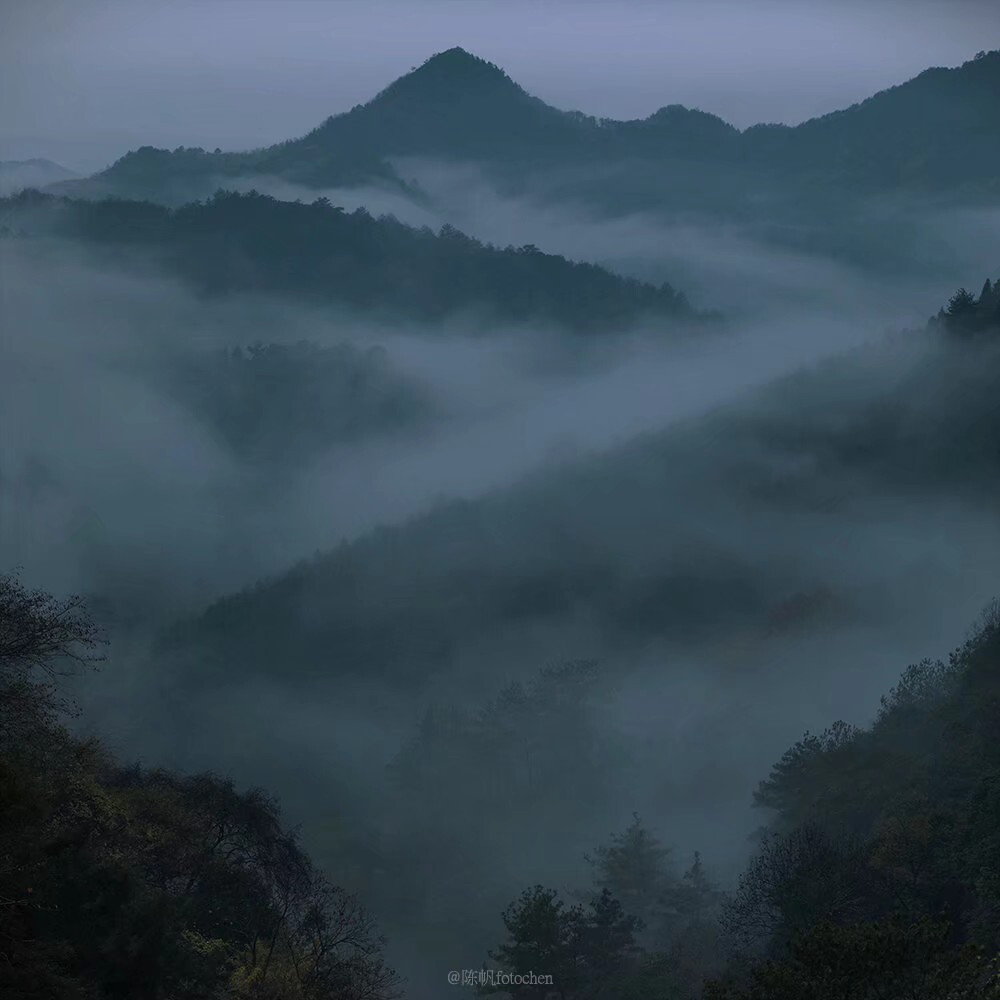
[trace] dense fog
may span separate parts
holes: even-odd
[[[237,787],[273,792],[316,865],[371,912],[409,998],[442,997],[447,970],[477,968],[504,937],[500,913],[528,885],[587,899],[596,850],[640,822],[670,849],[678,874],[697,856],[721,891],[732,891],[760,843],[752,792],[789,745],[840,720],[867,727],[907,664],[947,656],[998,591],[996,385],[1000,340],[957,335],[961,307],[993,323],[990,279],[1000,278],[1000,195],[994,185],[925,197],[844,180],[828,217],[822,196],[796,216],[808,184],[774,212],[588,199],[605,161],[562,175],[556,160],[535,173],[516,164],[388,151],[384,176],[326,183],[245,168],[148,178],[170,210],[98,200],[117,191],[51,176],[52,189],[5,198],[0,214],[0,572],[55,594],[80,593],[111,643],[101,670],[66,682],[83,712],[68,724],[127,762],[230,776]],[[358,292],[335,270],[364,252],[384,282]],[[607,312],[559,311],[599,280]],[[623,184],[624,157],[606,175]]]

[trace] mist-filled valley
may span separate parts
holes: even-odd
[[[446,48],[364,104],[334,115],[304,137],[247,152],[138,148],[88,178],[12,162],[0,208],[0,991],[8,997],[427,999],[483,993],[566,1000],[976,999],[1000,995],[997,714],[1000,442],[1000,50],[918,76],[853,107],[799,124],[744,128],[670,102],[646,119],[620,121],[555,109],[464,49]]]

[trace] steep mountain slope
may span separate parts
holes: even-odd
[[[768,829],[758,832],[758,850],[723,909],[723,921],[739,947],[726,980],[705,991],[705,1000],[798,1000],[802,998],[878,997],[887,1000],[944,996],[954,1000],[996,1000],[1000,995],[1000,883],[995,870],[1000,812],[1000,762],[994,735],[1000,722],[1000,603],[989,603],[965,641],[944,660],[925,659],[909,666],[882,701],[872,724],[860,727],[836,720],[820,734],[808,732],[781,756],[753,797],[769,816]]]
[[[527,93],[497,67],[456,47],[435,56],[385,89],[371,101],[346,113],[331,117],[312,133],[287,147],[285,151],[343,149],[371,156],[422,155],[487,161],[521,157],[526,154],[559,156],[592,140],[592,123],[585,118],[557,110]]]

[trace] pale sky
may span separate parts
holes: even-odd
[[[1000,48],[1000,0],[523,0],[0,0],[0,160],[46,156],[78,171],[94,171],[138,145],[252,148],[302,134],[333,113],[350,109],[437,51],[459,45],[498,64],[526,89],[558,107],[618,118],[644,117],[665,104],[680,103],[715,113],[742,127],[761,121],[796,122],[852,103],[934,65],[958,65],[982,49]]]

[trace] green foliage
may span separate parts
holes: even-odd
[[[998,996],[995,958],[1000,951],[1000,881],[997,877],[1000,837],[1000,756],[995,735],[1000,729],[1000,616],[994,601],[964,644],[945,663],[926,661],[910,666],[883,702],[874,724],[865,731],[838,725],[820,737],[807,737],[787,752],[758,792],[757,803],[774,811],[773,825],[725,908],[724,919],[751,962],[711,987],[708,997],[779,1000],[808,996],[828,1000],[928,1000]]]
[[[609,892],[622,901],[625,912],[638,917],[642,925],[637,932],[637,941],[646,949],[644,965],[636,977],[649,989],[663,989],[671,998],[696,997],[706,976],[719,970],[725,947],[719,921],[723,894],[709,877],[699,852],[695,852],[691,865],[681,876],[677,875],[670,860],[672,853],[643,825],[639,815],[634,815],[633,822],[623,833],[613,835],[610,844],[599,846],[588,859],[593,868],[595,888],[600,892]],[[632,995],[622,987],[621,997]],[[649,981],[653,969],[657,970],[653,982]]]
[[[605,889],[587,905],[566,906],[555,891],[536,886],[525,891],[502,915],[509,940],[489,955],[505,971],[523,975],[534,972],[536,976],[550,975],[554,987],[503,987],[513,997],[543,997],[553,992],[567,1000],[615,996],[614,984],[621,979],[627,980],[638,967],[635,934],[642,926],[637,917],[626,915],[619,902]],[[496,992],[489,987],[482,992]]]
[[[77,595],[64,599],[58,599],[43,591],[26,589],[15,576],[3,575],[0,579],[0,662],[5,680],[13,676],[22,677],[34,670],[52,679],[63,668],[100,662],[99,648],[104,642],[100,629],[88,618],[84,601]]]
[[[882,888],[869,866],[866,844],[852,837],[845,838],[829,835],[816,825],[797,827],[785,835],[769,834],[740,878],[734,896],[726,902],[723,917],[724,925],[741,946],[753,950],[760,946],[777,947],[805,929],[824,921],[847,923],[864,918],[872,906],[880,908]]]
[[[959,289],[949,300],[947,307],[941,310],[936,318],[937,325],[953,336],[966,338],[987,333],[1000,334],[1000,279],[994,284],[987,278],[978,298],[964,288]]]
[[[671,850],[663,846],[656,836],[644,826],[638,814],[634,814],[632,823],[621,833],[612,835],[610,843],[598,846],[586,859],[593,869],[594,888],[599,892],[608,891],[621,901],[625,911],[641,919],[644,929],[641,940],[645,946],[658,950],[666,949],[694,922],[713,919],[717,892],[705,873],[700,855],[696,853],[692,867],[679,878],[674,870]]]
[[[696,1000],[707,975],[718,971],[724,949],[716,921],[721,894],[706,874],[700,855],[696,854],[691,866],[680,878],[671,871],[668,852],[636,815],[628,828],[597,849],[587,859],[593,868],[594,886],[590,891],[573,894],[582,901],[568,907],[554,891],[538,886],[525,891],[503,914],[509,940],[489,956],[505,971],[515,973],[551,973],[554,982],[548,992],[540,987],[505,988],[512,996],[584,998],[591,1000]]]
[[[911,924],[890,920],[874,923],[857,923],[845,926],[823,922],[808,929],[793,941],[785,958],[765,961],[753,967],[742,982],[712,983],[706,991],[705,1000],[898,1000],[992,1000],[1000,995],[1000,984],[995,965],[975,949],[954,949],[948,924],[924,920]]]
[[[49,677],[65,663],[89,662],[100,639],[79,598],[62,601],[25,589],[15,580],[0,577],[0,942],[0,994],[13,1000],[46,997],[140,1000],[144,998],[273,998],[277,1000],[375,1000],[396,996],[396,980],[381,958],[379,939],[371,919],[354,898],[327,883],[281,824],[277,803],[259,791],[238,792],[231,781],[208,775],[185,777],[166,771],[121,767],[100,745],[76,741],[58,721],[62,705]]]
[[[793,826],[806,815],[814,817],[819,803],[810,797],[811,792],[827,788],[821,769],[839,770],[850,766],[850,759],[860,732],[854,727],[840,721],[818,736],[808,733],[782,756],[781,760],[774,765],[770,776],[761,783],[754,796],[754,802],[758,806],[778,811],[787,825]]]
[[[599,890],[607,889],[621,899],[630,912],[637,913],[648,909],[662,894],[671,880],[669,862],[671,851],[660,844],[657,838],[644,827],[638,814],[634,814],[632,823],[623,833],[612,835],[610,844],[599,846],[587,860],[593,867],[595,884]]]

